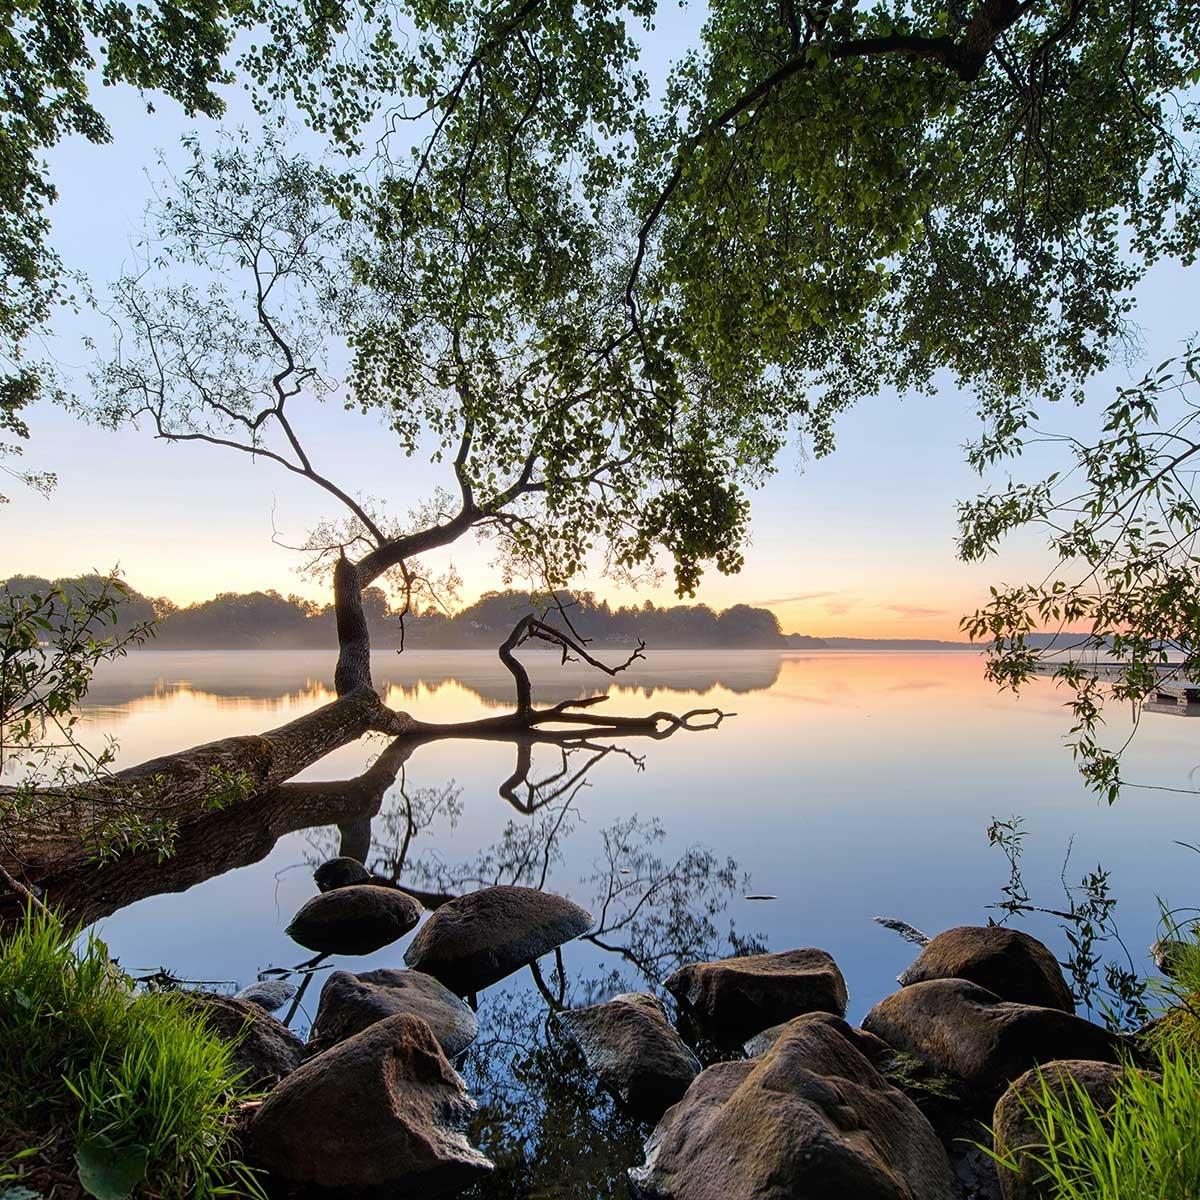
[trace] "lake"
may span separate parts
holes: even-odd
[[[1071,883],[1101,863],[1110,873],[1122,938],[1144,971],[1162,900],[1176,907],[1197,902],[1200,857],[1177,842],[1199,842],[1194,794],[1200,726],[1166,714],[1146,714],[1126,760],[1125,775],[1138,783],[1111,809],[1084,790],[1063,741],[1071,721],[1051,680],[1036,679],[1019,698],[994,691],[975,653],[652,652],[614,682],[544,654],[528,655],[538,703],[606,690],[614,714],[713,707],[735,714],[712,730],[583,746],[566,757],[554,746],[535,746],[527,778],[553,781],[530,792],[511,742],[443,741],[421,746],[403,763],[375,818],[281,833],[253,820],[191,843],[177,861],[100,897],[98,928],[123,967],[138,975],[162,968],[176,977],[231,988],[309,957],[283,933],[291,916],[315,891],[310,869],[342,847],[362,847],[369,866],[388,872],[405,851],[403,879],[414,886],[460,890],[491,881],[543,882],[599,914],[608,898],[604,936],[565,948],[565,982],[544,971],[551,997],[575,1004],[647,985],[690,955],[730,953],[730,945],[820,946],[834,955],[847,979],[853,1020],[889,991],[916,951],[872,919],[896,916],[928,932],[987,921],[1008,879],[1008,863],[986,837],[992,818],[1024,817],[1024,882],[1037,903],[1063,908],[1062,874]],[[589,1083],[548,1017],[548,1006],[525,972],[481,997],[481,1036],[463,1069],[483,1108],[476,1137],[501,1168],[479,1197],[624,1195],[623,1168],[640,1157],[641,1134]],[[101,671],[84,713],[88,738],[116,737],[124,764],[227,735],[262,731],[331,699],[332,657],[304,652],[142,652]],[[377,654],[374,674],[390,706],[443,722],[501,710],[511,703],[511,679],[492,653],[466,651]],[[305,780],[348,780],[362,773],[387,743],[379,738],[344,748],[305,773]],[[377,954],[334,964],[354,969],[401,964],[404,941]],[[1067,943],[1052,917],[1022,924],[1065,956]],[[318,972],[294,1024],[306,1027],[322,977]],[[1128,730],[1129,714],[1112,713],[1108,733],[1114,742]]]

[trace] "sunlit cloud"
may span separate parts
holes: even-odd
[[[942,616],[946,615],[947,610],[910,605],[898,604],[891,604],[883,606],[889,611],[893,612],[902,617],[914,618]]]
[[[782,606],[791,604],[802,603],[834,596],[839,594],[833,591],[812,591],[792,594],[780,597],[756,600],[752,604],[762,607]]]

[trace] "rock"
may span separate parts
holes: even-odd
[[[188,1003],[200,1011],[211,1031],[222,1040],[237,1042],[233,1057],[239,1068],[245,1072],[241,1082],[252,1090],[269,1088],[298,1067],[304,1061],[306,1050],[304,1043],[289,1028],[266,1012],[259,1004],[247,999],[200,991],[182,992]]]
[[[374,877],[361,862],[351,857],[341,856],[323,862],[313,871],[313,878],[321,893],[352,885],[373,883]]]
[[[779,953],[755,955],[689,965],[678,970],[666,979],[664,986],[696,1017],[715,1041],[725,1046],[735,1045],[768,1028],[805,1013],[820,1011],[841,1015],[846,1011],[847,989],[841,973],[832,957],[822,949],[806,948]]]
[[[951,928],[930,940],[920,955],[897,981],[904,986],[935,979],[959,978],[978,984],[1005,1000],[1075,1012],[1074,998],[1057,961],[1049,949],[1038,940],[1020,931],[999,926],[969,927]]]
[[[951,1180],[945,1152],[926,1119],[902,1093],[888,1085],[857,1048],[851,1028],[830,1014],[809,1014],[794,1020],[760,1060],[719,1063],[701,1072],[681,1101],[668,1111],[647,1144],[647,1163],[629,1173],[633,1192],[643,1200],[866,1200],[951,1200]]]
[[[998,1094],[1007,1084],[1034,1065],[1067,1056],[1115,1062],[1120,1040],[1103,1028],[1061,1010],[1006,1001],[990,991],[963,979],[946,979],[912,984],[884,999],[867,1014],[862,1026],[896,1049],[916,1055],[988,1095]]]
[[[656,1122],[668,1107],[680,1100],[702,1067],[671,1024],[659,998],[647,993],[620,994],[606,1003],[562,1013],[558,1019],[581,1050],[590,1069],[606,1089],[642,1120]]]
[[[404,892],[368,884],[344,886],[323,893],[305,902],[285,931],[300,945],[317,952],[354,955],[371,953],[397,940],[416,925],[423,910],[420,904]]]
[[[333,972],[324,984],[310,1037],[310,1047],[326,1048],[345,1040],[381,1020],[401,1012],[412,1013],[424,1019],[447,1056],[452,1059],[464,1051],[477,1036],[478,1024],[472,1009],[432,976],[409,970],[382,969],[357,974],[341,971]]]
[[[1167,977],[1173,979],[1177,978],[1182,968],[1186,967],[1190,952],[1190,944],[1179,939],[1166,938],[1157,940],[1150,946],[1150,955],[1157,970]]]
[[[1019,1077],[1007,1090],[996,1105],[993,1123],[996,1151],[1015,1160],[1015,1169],[998,1168],[1001,1194],[1004,1200],[1050,1200],[1053,1191],[1039,1183],[1040,1172],[1036,1159],[1042,1144],[1042,1138],[1028,1112],[1029,1103],[1042,1095],[1043,1083],[1052,1093],[1065,1098],[1072,1095],[1074,1086],[1080,1086],[1100,1111],[1106,1113],[1112,1106],[1117,1088],[1127,1068],[1109,1063],[1084,1060],[1067,1060],[1048,1063],[1039,1070],[1032,1070]]]
[[[895,1051],[883,1041],[859,1028],[847,1025],[843,1033],[869,1061],[879,1069],[880,1062],[895,1056]],[[746,1055],[751,1058],[760,1057],[770,1050],[789,1028],[792,1022],[788,1021],[771,1027],[756,1035],[745,1042],[743,1048]]]
[[[295,996],[297,987],[289,981],[281,979],[272,979],[257,982],[242,989],[235,994],[235,998],[257,1005],[267,1012],[273,1012],[281,1008]]]
[[[591,929],[593,918],[586,910],[563,897],[524,887],[496,886],[482,889],[449,901],[434,912],[406,949],[405,960],[408,967],[434,976],[459,995],[471,995],[515,972],[558,946]]]
[[[492,1164],[466,1139],[465,1128],[477,1108],[423,1019],[404,1012],[385,1019],[307,1061],[278,1086],[251,1117],[242,1141],[248,1164],[267,1170],[275,1180],[306,1189],[328,1188],[359,1195],[435,1197],[461,1190],[492,1170]]]

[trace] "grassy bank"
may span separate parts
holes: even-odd
[[[1154,1069],[1128,1069],[1109,1103],[1101,1103],[1075,1081],[1056,1088],[1044,1076],[1023,1105],[1038,1144],[1020,1152],[1027,1169],[1032,1165],[1040,1200],[1195,1200],[1200,1196],[1200,1006],[1200,947],[1194,927],[1171,955],[1172,980],[1166,992],[1166,1007],[1139,1040]],[[1000,1157],[1001,1166],[1018,1169],[1017,1156]]]
[[[129,1195],[170,1198],[257,1195],[253,1179],[237,1160],[231,1135],[241,1092],[230,1046],[213,1036],[180,995],[168,993],[137,994],[96,937],[81,938],[51,915],[30,910],[21,925],[9,931],[0,944],[0,1195],[63,1197],[90,1195],[108,1200]]]

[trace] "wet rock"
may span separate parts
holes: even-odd
[[[256,982],[237,992],[234,997],[256,1005],[268,1012],[273,1012],[281,1008],[295,996],[297,987],[289,981],[281,979],[271,979]]]
[[[946,979],[912,984],[884,999],[867,1014],[862,1026],[895,1048],[916,1055],[987,1095],[995,1095],[1031,1066],[1068,1056],[1114,1062],[1119,1044],[1117,1037],[1099,1026],[1061,1010],[1006,1001],[990,991],[963,979]]]
[[[899,978],[898,982],[904,986],[936,979],[965,979],[991,991],[1004,1000],[1058,1009],[1068,1013],[1076,1011],[1073,995],[1052,952],[1038,940],[1018,930],[998,926],[968,927],[951,928],[931,939],[916,960]]]
[[[425,1022],[409,1013],[387,1018],[309,1060],[281,1083],[251,1118],[242,1143],[248,1164],[269,1171],[272,1179],[305,1189],[330,1188],[358,1195],[436,1197],[460,1191],[492,1170],[492,1164],[469,1143],[464,1130],[477,1108]]]
[[[245,1072],[241,1082],[253,1090],[269,1088],[298,1067],[305,1060],[306,1046],[289,1028],[266,1012],[259,1004],[243,998],[226,996],[210,992],[192,991],[184,993],[188,1003],[200,1011],[211,1031],[222,1040],[237,1042],[233,1057],[239,1069]]]
[[[830,1014],[811,1014],[793,1020],[764,1056],[758,1060],[720,1063],[701,1072],[681,1102],[669,1110],[647,1144],[646,1164],[630,1172],[632,1191],[643,1200],[905,1200],[951,1200],[951,1179],[945,1152],[925,1117],[900,1091],[889,1086],[858,1049],[851,1028]]]
[[[664,985],[699,1022],[717,1043],[731,1047],[764,1030],[806,1013],[817,1011],[843,1015],[847,1004],[847,989],[841,973],[832,957],[821,949],[807,948],[778,953],[739,957],[685,966],[667,978]]]
[[[642,1120],[656,1122],[668,1107],[680,1100],[702,1067],[670,1023],[662,1003],[650,993],[621,994],[606,1003],[562,1013],[558,1019],[581,1050],[590,1069],[606,1089]]]
[[[1014,1081],[996,1104],[993,1125],[997,1152],[1015,1159],[1015,1169],[999,1168],[1000,1190],[1004,1200],[1051,1200],[1052,1190],[1039,1182],[1041,1172],[1037,1165],[1037,1158],[1044,1142],[1028,1111],[1031,1101],[1042,1095],[1043,1083],[1052,1093],[1064,1098],[1074,1098],[1076,1087],[1081,1088],[1101,1112],[1107,1112],[1113,1104],[1116,1092],[1127,1068],[1109,1063],[1083,1060],[1049,1062],[1039,1070],[1031,1070]]]
[[[375,882],[375,878],[367,869],[364,864],[353,858],[345,856],[339,856],[322,863],[313,871],[313,878],[322,893],[344,887]]]
[[[478,1034],[478,1025],[475,1015],[467,1005],[436,979],[416,971],[382,969],[357,974],[341,971],[333,972],[324,984],[310,1037],[310,1047],[326,1048],[345,1040],[383,1019],[405,1011],[425,1020],[447,1056],[452,1059],[466,1049]]]
[[[470,995],[502,979],[590,929],[594,920],[588,912],[564,897],[524,887],[500,886],[486,888],[454,899],[438,908],[415,936],[404,955],[407,966],[435,977],[459,995]]]
[[[404,892],[368,884],[342,887],[323,893],[305,902],[285,931],[300,945],[317,952],[354,955],[371,953],[397,940],[416,925],[423,910],[420,904]]]
[[[843,1033],[870,1062],[878,1067],[880,1062],[895,1055],[895,1051],[883,1041],[859,1028],[847,1024]],[[789,1028],[791,1020],[768,1028],[745,1042],[743,1048],[746,1055],[751,1058],[760,1057],[770,1050]]]

